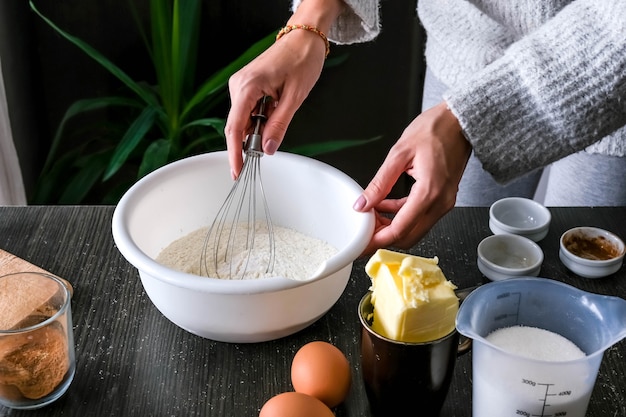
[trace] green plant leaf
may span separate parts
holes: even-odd
[[[225,123],[226,123],[225,119],[217,118],[206,118],[202,119],[197,119],[185,125],[182,129],[186,129],[197,126],[207,127],[211,127],[213,128],[225,138],[224,130],[225,128]]]
[[[226,149],[224,135],[216,132],[209,132],[198,136],[190,143],[183,149],[179,152],[181,156],[190,155],[194,153],[205,152],[209,152]]]
[[[217,92],[226,87],[229,77],[251,61],[268,48],[275,41],[276,32],[273,32],[254,44],[249,48],[234,61],[220,70],[204,82],[195,94],[189,101],[184,108],[181,117],[182,120],[186,119],[186,116],[207,97]]]
[[[108,158],[107,152],[92,154],[83,160],[82,167],[76,175],[67,184],[64,191],[59,199],[59,204],[79,204],[91,190],[102,174],[107,164]]]
[[[75,160],[79,157],[81,150],[79,149],[73,149],[63,155],[53,163],[52,163],[47,172],[46,175],[42,175],[38,178],[36,188],[34,194],[31,198],[30,203],[38,205],[45,204],[53,200],[59,189],[61,184],[64,184],[67,179],[68,172],[68,167],[71,167]]]
[[[152,45],[150,50],[160,92],[163,104],[168,115],[175,110],[168,107],[171,105],[171,98],[173,87],[173,76],[171,62],[172,31],[170,26],[172,19],[172,12],[165,0],[152,0],[150,3],[151,29]]]
[[[225,147],[225,135],[224,131],[226,122],[225,119],[217,118],[205,118],[203,119],[197,119],[185,125],[181,130],[182,131],[190,130],[195,127],[212,128],[213,132],[208,134],[202,134],[199,136],[196,134],[190,134],[189,136],[195,139],[181,150],[181,156],[191,154],[193,150],[206,151],[212,151],[226,148]]]
[[[158,111],[154,107],[150,106],[145,108],[130,126],[124,135],[116,149],[110,161],[102,180],[105,181],[112,177],[124,164],[131,153],[137,146],[153,125]]]
[[[181,77],[180,81],[183,94],[186,98],[194,86],[195,80],[199,38],[201,19],[201,10],[202,0],[187,0],[181,1],[179,0],[176,7],[179,11],[179,25],[182,26],[180,33],[180,54],[182,58],[180,71]]]
[[[135,99],[120,97],[103,97],[99,98],[82,99],[72,103],[65,113],[56,131],[46,160],[41,173],[46,173],[49,169],[56,155],[58,148],[62,141],[62,135],[64,131],[66,123],[72,118],[82,113],[93,111],[113,106],[141,107],[140,103]]]
[[[361,140],[344,140],[320,142],[295,146],[288,149],[291,152],[310,157],[346,149],[353,147],[361,146],[372,142],[380,140],[383,136],[377,136],[373,138]]]
[[[185,87],[190,87],[188,80],[193,80],[195,76],[195,71],[197,51],[197,41],[199,37],[199,33],[201,10],[201,1],[197,0],[175,0],[174,5],[174,12],[172,20],[172,65],[178,101],[177,111],[180,111],[180,103],[186,94]]]
[[[166,164],[168,161],[171,146],[169,141],[164,139],[160,139],[152,142],[148,147],[144,153],[138,173],[138,179]]]
[[[110,189],[106,190],[99,201],[99,204],[106,205],[116,205],[119,201],[123,195],[134,183],[134,179],[131,180],[127,178],[122,180],[118,183],[113,185]]]
[[[58,33],[79,48],[122,82],[138,96],[148,104],[156,106],[157,102],[156,98],[146,90],[142,88],[123,71],[98,51],[82,40],[64,31],[45,16],[37,9],[31,0],[29,0],[30,7],[39,16],[51,27]]]
[[[190,86],[190,80],[194,78],[201,2],[194,0],[174,1],[172,6],[172,0],[151,0],[152,34],[152,45],[151,54],[158,81],[162,103],[168,115],[171,129],[175,131],[178,127],[181,104],[185,96],[185,88]]]

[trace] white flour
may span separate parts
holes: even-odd
[[[217,266],[217,271],[222,278],[234,277],[239,278],[239,268],[245,268],[243,279],[252,279],[279,276],[296,280],[304,280],[311,276],[323,262],[337,253],[337,249],[326,242],[291,229],[274,225],[275,255],[275,264],[272,272],[266,272],[270,249],[266,231],[257,229],[255,233],[255,247],[251,254],[246,268],[245,263],[248,252],[245,248],[245,231],[238,230],[236,237],[232,263],[226,263],[220,257]],[[197,275],[217,277],[213,255],[214,251],[212,241],[207,249],[208,259],[206,264],[208,272],[201,273],[200,267],[202,251],[208,231],[208,227],[203,227],[171,243],[157,257],[157,262],[176,270]]]

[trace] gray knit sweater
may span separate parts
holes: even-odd
[[[477,156],[497,181],[504,182],[580,150],[622,157],[626,156],[626,0],[418,0],[419,18],[427,32],[426,61],[433,74],[450,88],[443,96],[458,119]],[[328,34],[332,42],[344,44],[367,41],[376,37],[381,31],[378,0],[343,0],[349,5]],[[294,0],[294,9],[300,1]]]

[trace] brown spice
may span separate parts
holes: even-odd
[[[19,393],[23,398],[32,399],[39,399],[51,393],[63,380],[69,368],[68,343],[65,330],[60,323],[56,322],[47,326],[28,332],[8,335],[0,338],[0,395],[8,396],[11,401],[20,400]]]
[[[591,260],[607,260],[618,256],[619,254],[618,248],[603,236],[597,236],[593,237],[582,234],[575,233],[565,237],[564,244],[568,251],[579,257]]]

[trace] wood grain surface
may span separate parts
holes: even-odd
[[[254,344],[226,344],[194,336],[171,323],[155,308],[143,290],[137,271],[117,251],[111,235],[111,218],[115,207],[32,206],[28,207],[0,207],[0,248],[71,282],[74,288],[72,303],[77,367],[76,377],[66,395],[47,408],[25,412],[0,407],[0,416],[203,416],[254,417],[271,396],[291,390],[290,365],[295,352],[308,341],[324,340],[334,344],[345,353],[352,367],[353,383],[347,400],[334,410],[336,417],[366,417],[371,415],[361,379],[359,349],[360,330],[356,311],[358,303],[369,287],[369,279],[364,271],[365,259],[355,261],[350,282],[336,305],[317,322],[294,335],[273,341]],[[488,282],[476,268],[476,248],[481,239],[491,234],[488,227],[488,208],[454,208],[410,253],[423,256],[438,256],[442,270],[460,289]],[[569,272],[558,260],[558,239],[564,231],[574,226],[589,225],[606,228],[626,239],[626,207],[616,208],[550,208],[553,218],[548,236],[539,244],[546,254],[540,276],[562,281],[588,291],[626,297],[626,268],[604,279],[583,279]],[[626,340],[606,350],[587,413],[588,417],[626,417]],[[470,417],[472,378],[470,353],[459,358],[448,396],[441,417]],[[420,416],[417,403],[415,412],[407,415]]]

